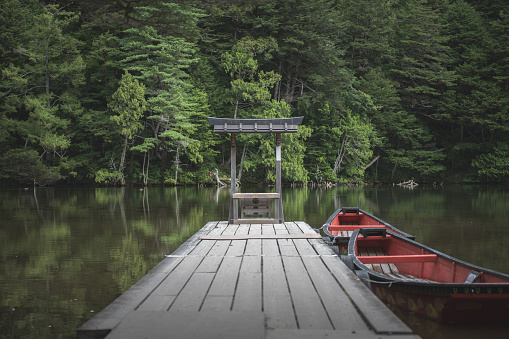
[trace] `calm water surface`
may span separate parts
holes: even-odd
[[[228,189],[204,188],[84,188],[38,188],[34,189],[0,189],[0,337],[5,338],[73,338],[77,328],[107,305],[209,221],[227,220],[230,194]],[[416,235],[418,241],[451,255],[478,265],[509,273],[509,189],[505,187],[466,186],[405,188],[389,186],[370,187],[303,188],[285,189],[283,199],[285,220],[302,220],[314,227],[320,227],[334,210],[343,206],[357,206],[374,214],[406,232]],[[424,338],[509,338],[509,325],[485,326],[461,325],[439,325],[429,321],[400,314],[408,324]],[[243,191],[264,191],[258,188],[247,188]]]

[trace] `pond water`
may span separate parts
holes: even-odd
[[[73,338],[77,328],[111,302],[209,221],[228,219],[230,189],[189,188],[20,188],[0,188],[0,338]],[[396,186],[365,186],[360,187],[306,188],[283,188],[283,206],[286,220],[304,221],[316,228],[320,227],[337,208],[344,206],[357,206],[379,217],[406,232],[416,236],[416,240],[462,260],[503,272],[509,273],[509,188],[502,186],[433,186],[410,189]],[[509,338],[509,325],[484,326],[464,325],[441,325],[428,321],[400,315],[422,338]],[[266,190],[249,187],[244,192]]]

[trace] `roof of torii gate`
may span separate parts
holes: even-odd
[[[219,133],[296,133],[298,129],[298,125],[302,124],[303,117],[282,118],[260,119],[240,119],[222,118],[208,117],[209,122],[214,128],[214,132]]]

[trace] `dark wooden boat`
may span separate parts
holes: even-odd
[[[389,306],[403,309],[424,317],[430,318],[440,322],[494,322],[509,321],[509,275],[470,264],[442,253],[417,242],[382,228],[361,228],[354,231],[348,244],[348,255],[340,257],[372,291]]]
[[[333,244],[347,244],[351,236],[355,230],[366,227],[375,228],[383,228],[409,238],[414,239],[415,237],[400,230],[386,222],[357,207],[344,207],[338,209],[333,213],[322,227],[325,234],[329,237]]]

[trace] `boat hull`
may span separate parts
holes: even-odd
[[[505,292],[498,288],[491,290],[491,294],[485,293],[460,294],[448,293],[429,293],[416,291],[414,292],[394,286],[389,287],[385,284],[371,282],[370,286],[375,295],[391,308],[398,308],[413,314],[439,322],[444,323],[475,322],[505,322],[509,320],[509,293]]]
[[[442,253],[412,240],[386,230],[361,228],[353,233],[348,244],[348,255],[341,257],[349,268],[383,301],[389,306],[440,322],[509,322],[509,275],[470,264]]]

